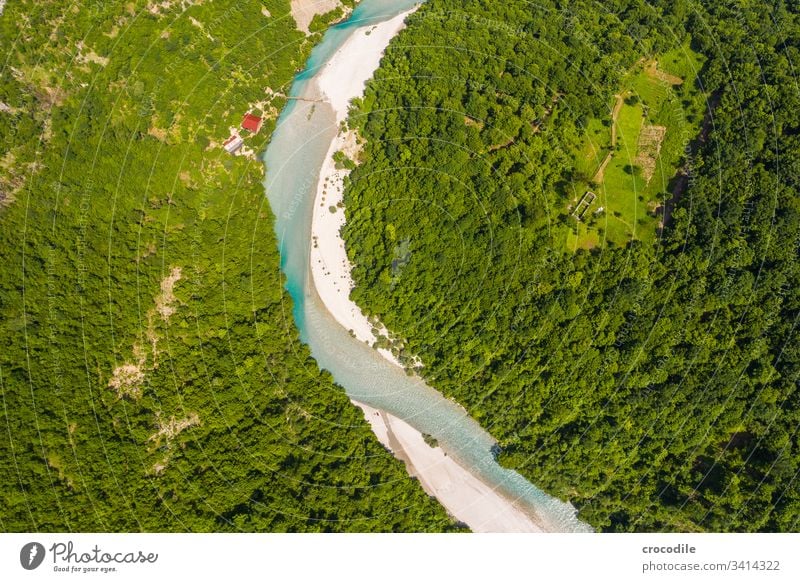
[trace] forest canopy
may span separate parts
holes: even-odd
[[[797,6],[791,3],[614,0],[610,2],[431,0],[409,19],[409,25],[390,47],[364,98],[355,103],[349,122],[367,139],[361,163],[350,175],[345,194],[347,222],[344,233],[356,283],[351,297],[403,340],[402,360],[422,359],[418,371],[430,385],[463,404],[500,442],[500,460],[558,498],[571,501],[590,524],[607,531],[796,531],[800,522],[800,449],[798,444],[800,349],[797,336],[800,231],[798,94],[795,73],[800,35]],[[604,177],[598,168],[608,154]]]
[[[290,300],[284,289],[271,213],[264,196],[262,163],[253,155],[230,156],[221,145],[248,109],[265,119],[259,134],[243,136],[247,150],[262,152],[285,100],[285,92],[320,34],[306,36],[295,29],[287,0],[191,2],[132,2],[9,2],[0,20],[0,45],[5,53],[0,78],[0,370],[3,427],[0,439],[0,528],[4,531],[442,531],[456,527],[443,510],[375,439],[363,417],[328,374],[320,371],[292,325]]]

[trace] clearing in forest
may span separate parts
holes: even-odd
[[[570,220],[566,243],[568,250],[609,245],[622,246],[635,239],[652,243],[655,239],[659,220],[658,215],[672,180],[681,164],[683,155],[683,144],[697,134],[702,118],[702,95],[696,86],[695,78],[702,64],[701,57],[686,44],[656,58],[640,60],[625,76],[605,119],[590,119],[586,125],[582,146],[574,153],[575,171],[569,213],[587,190],[596,193],[597,197],[589,209],[584,212],[581,221]]]

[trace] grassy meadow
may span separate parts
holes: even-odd
[[[695,84],[696,75],[702,64],[701,57],[686,44],[655,58],[640,60],[625,76],[619,91],[609,103],[609,118],[603,119],[591,118],[586,125],[583,142],[575,153],[572,209],[588,189],[596,194],[596,199],[580,220],[571,219],[566,237],[566,245],[569,250],[616,245],[623,246],[633,239],[652,244],[658,235],[664,202],[671,196],[671,181],[682,164],[686,145],[697,135],[702,120],[703,94]]]

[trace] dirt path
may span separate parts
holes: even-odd
[[[607,166],[613,157],[614,149],[616,147],[617,133],[617,120],[624,101],[623,95],[619,94],[615,94],[615,103],[612,109],[611,116],[611,151],[609,151],[597,170],[591,181],[598,185],[602,183],[604,176],[604,172]]]
[[[601,184],[604,178],[604,172],[607,166],[613,157],[613,151],[608,152],[608,153],[598,169],[592,180],[595,184]]]
[[[498,144],[494,144],[487,149],[487,152],[493,152],[502,149],[506,148],[515,143],[515,139],[510,137],[506,142]]]
[[[611,146],[613,149],[616,145],[617,133],[617,125],[616,125],[619,113],[624,102],[623,96],[619,94],[614,94],[615,102],[614,106],[612,110],[611,119],[612,122],[611,127]]]

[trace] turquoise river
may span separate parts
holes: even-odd
[[[290,91],[291,100],[282,112],[264,157],[267,172],[265,185],[267,196],[276,217],[275,228],[281,250],[281,267],[286,277],[286,286],[294,302],[294,318],[302,340],[308,344],[319,366],[329,371],[351,398],[399,417],[421,432],[433,435],[444,450],[477,477],[535,515],[547,530],[566,532],[591,531],[587,525],[577,519],[573,507],[544,493],[516,472],[499,466],[493,454],[496,441],[457,404],[446,398],[416,377],[410,377],[380,356],[375,350],[355,339],[330,316],[315,290],[310,271],[311,217],[319,172],[329,146],[337,131],[332,108],[326,103],[311,103],[301,99],[315,99],[310,82],[318,71],[356,29],[388,19],[414,6],[419,0],[363,0],[347,21],[330,28],[312,53],[304,70],[296,76]]]

